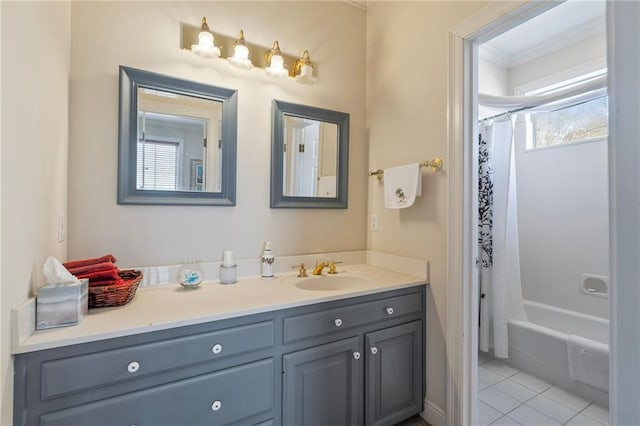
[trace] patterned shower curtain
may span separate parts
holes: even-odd
[[[508,358],[508,335],[507,320],[511,318],[525,320],[522,298],[520,275],[515,158],[513,150],[513,122],[507,117],[494,120],[485,120],[480,123],[479,148],[479,227],[478,231],[480,283],[480,312],[479,349],[486,352],[493,348],[496,357]]]

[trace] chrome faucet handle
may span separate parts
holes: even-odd
[[[296,276],[300,278],[304,277],[308,277],[307,271],[303,262],[299,265],[295,265],[291,268],[294,269],[299,268],[298,275]]]
[[[337,274],[336,265],[337,264],[344,263],[341,261],[329,261],[329,269],[328,274]]]

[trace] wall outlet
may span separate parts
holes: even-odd
[[[373,231],[377,231],[378,229],[378,219],[377,214],[372,214],[371,217],[370,230]]]
[[[64,242],[64,241],[66,237],[66,218],[64,214],[59,214],[57,220],[57,239],[59,243]]]

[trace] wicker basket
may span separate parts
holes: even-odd
[[[88,302],[88,308],[112,307],[124,305],[131,301],[143,277],[141,271],[131,270],[123,270],[118,273],[124,282],[118,285],[98,286],[89,287]]]

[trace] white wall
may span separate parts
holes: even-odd
[[[505,96],[509,95],[509,70],[482,57],[478,57],[478,93],[499,96]],[[494,109],[479,105],[478,108],[478,116],[480,119],[493,116],[502,112],[502,110]]]
[[[607,141],[590,142],[537,150],[527,152],[525,148],[525,123],[519,123],[516,127],[516,160],[522,289],[524,299],[534,301],[605,318],[608,316],[608,299],[585,294],[579,291],[580,273],[586,273],[608,276],[608,192]]]
[[[122,266],[140,266],[178,263],[187,259],[219,260],[224,249],[233,249],[237,258],[258,258],[265,240],[273,241],[275,256],[318,252],[364,249],[366,245],[365,223],[367,200],[367,152],[365,144],[365,12],[341,2],[76,2],[72,4],[71,97],[69,208],[69,258],[83,258],[111,252]],[[237,207],[189,207],[116,205],[116,190],[118,87],[118,65],[123,65],[238,90],[238,156]],[[269,209],[271,103],[274,99],[331,109],[350,113],[349,209],[345,210],[299,209]],[[262,69],[238,70],[222,60],[208,61],[180,49],[181,23],[198,25],[204,15],[213,31],[233,36],[242,28],[248,41],[267,47],[277,38],[284,52],[297,55],[308,49],[317,66],[319,83],[313,86],[300,85],[291,79],[275,80],[267,77]]]
[[[478,57],[478,89],[479,93],[501,96],[505,96],[509,95],[509,70],[482,57]]]
[[[1,36],[2,48],[1,76],[2,82],[1,113],[2,117],[1,146],[2,153],[1,164],[1,221],[2,237],[1,241],[2,267],[0,278],[1,294],[1,339],[0,366],[2,405],[1,425],[12,424],[13,368],[10,353],[10,309],[24,301],[34,289],[43,284],[42,265],[47,256],[52,255],[63,259],[66,255],[66,243],[57,243],[57,214],[66,214],[68,133],[68,101],[70,54],[70,6],[68,2],[4,2],[0,4],[2,12]]]
[[[602,317],[608,317],[608,302],[606,298],[585,295],[579,291],[580,273],[608,276],[608,224],[607,153],[607,142],[603,141],[525,152],[525,124],[516,127],[516,163],[518,186],[518,206],[522,285],[523,295],[525,299]],[[509,70],[509,92],[537,89],[602,68],[606,65],[606,36],[601,34]]]
[[[369,214],[378,215],[378,231],[368,231],[367,249],[405,256],[428,259],[431,266],[427,321],[427,399],[441,408],[446,408],[446,364],[444,333],[446,325],[446,260],[448,208],[447,191],[447,117],[448,29],[488,4],[483,2],[372,2],[367,15],[367,125],[369,133],[369,169],[385,168],[430,159],[438,155],[444,159],[444,168],[439,174],[423,171],[423,194],[412,207],[400,210],[384,210],[382,187],[374,177],[369,180]]]
[[[539,58],[533,60],[509,70],[509,94],[514,94],[514,90],[523,85],[542,79],[549,77],[554,78],[554,75],[561,75],[567,79],[584,72],[585,65],[589,68],[604,68],[606,65],[606,37],[603,32],[580,42]]]

